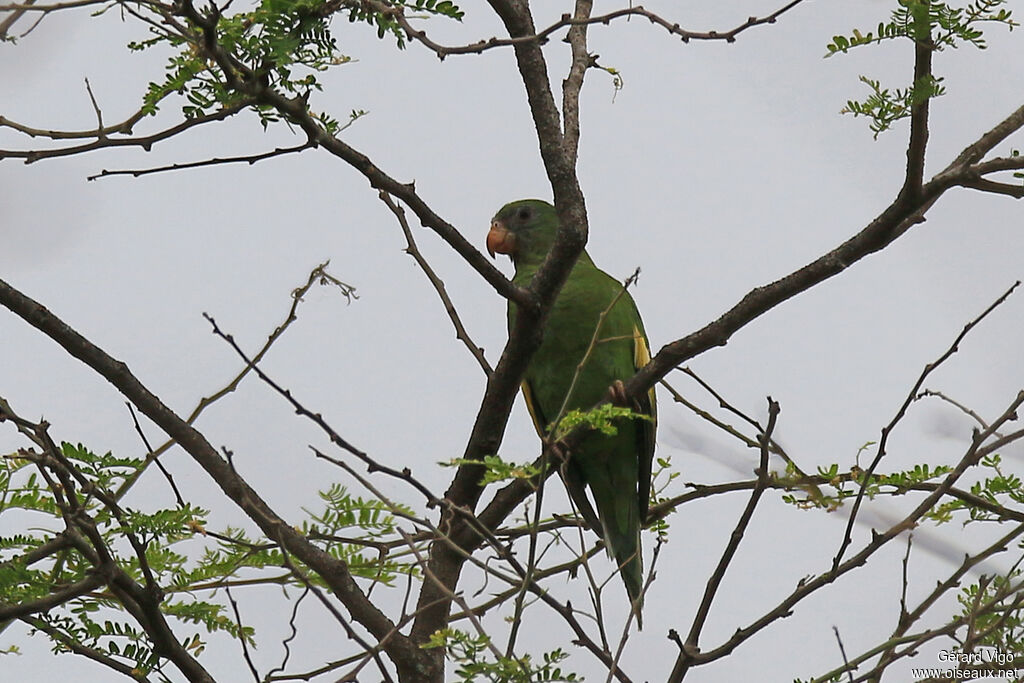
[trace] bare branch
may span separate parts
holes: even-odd
[[[250,671],[254,678],[255,683],[260,683],[261,679],[257,669],[252,660],[249,650],[247,639],[244,633],[244,628],[239,610],[238,605],[231,593],[230,587],[225,585],[224,589],[234,615],[236,626],[239,632],[238,638],[243,653],[243,657]]]
[[[699,654],[699,638],[710,612],[711,605],[727,570],[733,559],[761,496],[767,487],[769,479],[768,461],[769,457],[769,446],[776,424],[780,408],[778,403],[768,397],[769,414],[768,424],[759,438],[760,444],[760,459],[757,484],[754,488],[746,505],[739,518],[719,561],[714,571],[708,580],[702,600],[695,615],[689,632],[668,679],[669,683],[680,683],[693,662],[694,655]]]
[[[983,429],[988,427],[987,422],[973,410],[946,395],[942,392],[925,388],[915,398],[916,401],[926,397],[935,397],[953,406],[976,421]]]
[[[211,324],[214,334],[223,339],[259,378],[290,403],[297,413],[311,420],[328,436],[332,443],[355,456],[366,465],[369,472],[379,472],[408,483],[426,498],[429,508],[440,504],[441,500],[413,476],[409,467],[398,470],[375,460],[364,451],[353,445],[332,428],[319,413],[314,413],[297,400],[290,391],[282,387],[269,377],[239,346],[232,336],[222,331],[211,316],[204,313],[204,317]]]
[[[480,365],[486,376],[490,376],[492,368],[485,358],[483,348],[478,346],[469,336],[446,290],[444,283],[437,275],[421,253],[414,239],[403,209],[394,202],[386,192],[381,191],[378,196],[396,216],[407,242],[406,252],[415,260],[440,298],[455,329],[457,338],[464,344]]]
[[[838,567],[847,548],[852,541],[852,530],[868,484],[878,465],[886,453],[886,448],[889,436],[902,419],[915,399],[928,376],[959,350],[959,346],[970,332],[975,327],[1006,300],[1021,283],[1017,281],[978,316],[966,324],[948,348],[938,359],[926,365],[904,401],[893,418],[882,430],[876,453],[865,474],[852,509],[840,547],[833,560],[832,566],[833,572]]]
[[[570,163],[575,166],[577,159],[580,135],[579,110],[579,97],[587,70],[595,63],[595,58],[589,54],[587,46],[587,21],[591,15],[593,7],[593,0],[576,0],[572,24],[567,33],[566,40],[571,47],[572,59],[570,70],[563,82],[562,113],[564,132],[564,141],[565,151]]]
[[[912,200],[920,194],[924,177],[925,157],[929,133],[928,125],[930,97],[917,97],[917,102],[911,107],[910,132],[907,153],[907,163],[905,180],[899,196]],[[929,26],[918,26],[918,20],[915,19],[911,30],[917,34],[915,38],[915,59],[913,81],[915,90],[932,87],[932,56],[934,49]],[[926,7],[930,0],[923,0]]]
[[[977,177],[967,164],[979,153],[983,155],[990,148],[1024,126],[1024,105],[960,154],[957,159],[921,187],[913,196],[903,193],[863,229],[834,249],[801,268],[778,280],[750,291],[736,304],[716,320],[696,331],[663,347],[645,367],[626,383],[627,397],[639,396],[678,365],[716,346],[725,345],[734,333],[779,304],[840,273],[854,263],[886,247],[924,220],[925,212],[949,189]]]
[[[379,11],[393,16],[409,37],[419,42],[443,60],[450,55],[478,54],[490,49],[509,46],[516,47],[525,43],[545,44],[553,34],[564,28],[584,27],[596,24],[608,25],[614,20],[636,16],[645,18],[688,44],[689,40],[734,42],[739,34],[756,26],[774,23],[782,15],[803,2],[803,0],[793,0],[774,12],[763,17],[751,17],[729,30],[692,31],[684,29],[678,24],[640,6],[631,6],[596,16],[590,16],[589,10],[583,17],[578,11],[572,15],[564,13],[560,19],[540,31],[523,35],[513,35],[509,38],[491,38],[460,46],[445,46],[430,39],[424,31],[414,28],[405,17],[402,8],[393,7],[382,1],[369,0],[369,4]]]
[[[263,345],[252,357],[252,364],[259,363],[266,355],[274,344],[298,318],[298,307],[305,295],[315,283],[337,286],[349,301],[358,297],[355,293],[355,288],[337,279],[326,271],[329,261],[312,268],[305,283],[291,292],[292,302],[284,320],[273,330]],[[202,398],[185,420],[187,424],[193,424],[207,407],[233,392],[252,369],[252,365],[246,365],[233,379],[220,389],[209,396]],[[120,500],[134,484],[149,465],[176,443],[172,438],[147,454],[147,462],[139,471],[125,482],[115,493],[115,499]]]
[[[1024,184],[1012,184],[993,181],[984,179],[962,181],[961,186],[972,189],[988,193],[1004,195],[1017,199],[1024,198]]]
[[[992,422],[992,429],[976,434],[961,459],[945,477],[940,485],[926,497],[901,520],[883,532],[873,531],[871,540],[858,552],[835,568],[808,579],[802,579],[794,590],[775,607],[747,626],[737,629],[733,635],[716,648],[698,653],[683,652],[693,665],[703,664],[728,655],[738,646],[770,624],[789,615],[794,606],[812,593],[832,583],[841,576],[863,565],[881,548],[904,532],[914,527],[917,523],[954,485],[961,476],[977,462],[984,443],[997,429],[1016,417],[1017,411],[1024,402],[1024,391],[1020,391],[1004,412]]]
[[[59,344],[72,356],[79,359],[109,381],[144,414],[185,449],[221,488],[270,538],[279,540],[286,549],[319,574],[346,606],[355,619],[378,639],[392,632],[394,626],[388,617],[369,601],[354,581],[345,563],[318,548],[272,510],[217,452],[204,436],[167,407],[134,376],[125,364],[114,359],[83,337],[41,305],[0,280],[0,303]],[[395,661],[412,664],[423,659],[422,652],[403,635],[394,635],[386,644]]]
[[[1021,106],[992,129],[962,151],[950,165],[949,169],[960,169],[974,165],[983,159],[985,155],[1010,136],[1020,130],[1024,123],[1024,106]]]
[[[216,157],[199,161],[174,164],[152,168],[128,170],[109,170],[103,169],[100,173],[88,176],[86,179],[90,181],[112,176],[127,175],[138,177],[158,173],[210,166],[235,163],[245,163],[251,165],[263,160],[300,152],[316,147],[315,142],[307,141],[291,147],[277,148],[271,151],[257,154],[224,158]]]
[[[106,132],[112,130],[100,128],[92,133],[97,139],[92,142],[65,147],[31,150],[0,150],[0,160],[7,158],[24,158],[26,165],[41,160],[75,155],[112,147],[139,147],[149,152],[153,145],[188,130],[208,123],[224,120],[234,115],[251,104],[251,101],[242,103],[226,107],[221,110],[186,120],[178,124],[148,136],[117,138],[106,137]],[[82,137],[77,134],[47,136],[56,139],[66,137]],[[0,125],[12,125],[5,119],[0,118]],[[39,130],[38,135],[45,134]]]

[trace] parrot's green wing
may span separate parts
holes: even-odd
[[[649,510],[651,479],[656,429],[656,404],[655,391],[652,387],[635,407],[635,411],[651,418],[638,433],[637,452],[639,456],[638,485],[637,490],[641,521],[645,520]],[[599,535],[603,535],[603,530],[584,491],[582,482],[578,481],[566,482],[578,510],[590,527]],[[536,431],[542,439],[547,436],[546,430],[552,418],[544,414],[533,398],[533,392],[530,381],[524,380],[521,385],[523,397]],[[634,327],[633,338],[633,367],[636,372],[646,365],[651,359],[647,338],[640,325]],[[567,476],[572,476],[574,472],[569,472]]]

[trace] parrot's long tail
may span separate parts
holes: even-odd
[[[609,543],[611,552],[619,568],[620,573],[637,618],[638,629],[642,631],[643,583],[643,565],[639,529],[639,522],[637,522],[634,533],[619,534],[611,533],[610,529],[605,529],[605,540]]]
[[[637,618],[638,628],[642,630],[642,621],[643,563],[640,539],[640,512],[635,499],[600,495],[605,492],[592,485],[598,514],[601,520],[602,534],[609,556],[614,559],[618,567]]]
[[[638,623],[638,629],[642,629],[643,560],[640,537],[641,521],[639,498],[636,493],[637,481],[637,462],[635,458],[617,457],[618,453],[612,452],[601,458],[593,458],[580,462],[581,481],[588,483],[600,524],[602,537],[609,555],[617,564]],[[574,500],[582,494],[582,486],[570,487],[569,491]]]

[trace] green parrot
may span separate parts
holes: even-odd
[[[622,383],[650,360],[649,345],[637,307],[624,285],[598,268],[584,250],[579,257],[551,309],[542,342],[525,372],[521,390],[536,428],[543,438],[554,420],[572,409],[587,410],[622,390]],[[567,464],[559,469],[570,496],[588,525],[604,539],[609,554],[616,562],[641,626],[642,562],[640,530],[648,512],[656,423],[655,395],[653,389],[631,408],[652,419],[617,419],[615,436],[591,431],[571,453]],[[487,251],[510,255],[515,267],[514,284],[527,287],[552,246],[559,223],[554,207],[543,200],[528,199],[508,203],[493,218],[487,238]],[[603,321],[587,361],[578,371],[603,315]],[[508,322],[510,330],[515,319],[515,305],[509,301]],[[594,501],[593,507],[586,494],[587,486]]]

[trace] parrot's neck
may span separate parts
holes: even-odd
[[[519,256],[513,255],[512,259],[517,273],[521,271],[530,271],[531,274],[540,268],[547,256],[549,250],[545,249],[542,251],[529,253]],[[594,267],[594,263],[584,249],[579,255],[576,262],[576,266],[585,266]]]
[[[544,262],[546,254],[545,254],[536,259],[514,259],[515,273],[514,280],[522,284],[528,284],[536,272]],[[574,266],[571,274],[577,274],[585,270],[597,268],[585,250],[580,253]]]

